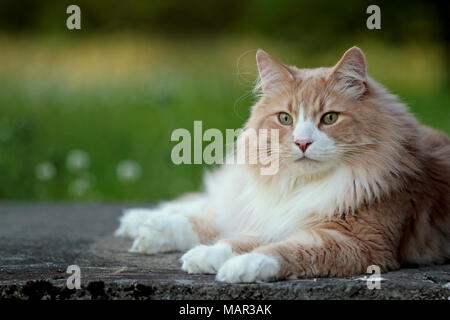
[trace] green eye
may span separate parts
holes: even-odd
[[[286,125],[291,125],[293,121],[292,116],[287,113],[282,112],[278,114],[278,118],[281,124]]]
[[[328,125],[332,124],[336,122],[338,118],[338,113],[334,112],[330,112],[325,114],[324,114],[321,119],[321,122],[324,124]]]

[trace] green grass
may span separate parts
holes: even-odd
[[[170,160],[171,149],[177,143],[169,141],[172,131],[177,128],[186,128],[193,131],[193,120],[203,120],[203,128],[239,128],[244,123],[253,100],[249,94],[256,70],[254,66],[254,49],[262,46],[289,63],[304,66],[332,65],[345,48],[336,48],[317,56],[293,54],[298,48],[263,39],[259,40],[234,39],[166,40],[138,38],[121,35],[113,37],[64,40],[56,39],[16,39],[0,38],[1,55],[0,64],[0,199],[75,200],[105,200],[150,201],[172,197],[201,186],[202,165],[174,165]],[[436,48],[424,50],[414,47],[393,49],[379,44],[369,43],[360,45],[366,50],[369,61],[369,72],[407,102],[422,122],[450,133],[450,95],[439,86],[439,79],[443,78],[441,61]],[[139,180],[125,183],[116,178],[117,163],[128,159],[137,162],[143,170]],[[74,172],[68,170],[66,163],[69,152],[75,149],[84,150],[90,157],[90,167]],[[47,181],[36,178],[36,167],[42,162],[50,162],[56,170],[55,176]],[[70,192],[74,182],[81,179],[91,183],[82,195]],[[240,54],[250,50],[239,59]]]

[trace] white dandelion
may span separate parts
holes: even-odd
[[[49,162],[45,162],[38,164],[35,169],[35,173],[36,177],[38,180],[47,181],[53,179],[56,174],[56,168],[53,163]]]
[[[116,172],[117,177],[120,182],[124,183],[137,181],[141,177],[142,171],[141,166],[136,162],[132,160],[123,160],[117,165]]]
[[[87,152],[86,152],[82,150],[74,149],[75,150],[71,150],[67,156],[66,161],[66,166],[68,170],[72,172],[79,171],[86,169],[88,169],[90,165],[90,158]]]
[[[77,178],[69,184],[68,189],[69,194],[76,197],[80,197],[86,194],[86,192],[90,189],[92,184],[89,176],[85,176],[83,177]]]

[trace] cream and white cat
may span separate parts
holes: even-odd
[[[260,164],[226,165],[206,176],[204,193],[161,204],[155,209],[128,209],[121,219],[116,235],[134,238],[131,251],[149,254],[177,250],[188,251],[181,258],[182,270],[191,273],[217,273],[216,280],[234,283],[305,277],[347,276],[365,273],[368,266],[377,265],[384,271],[396,269],[403,265],[421,265],[442,263],[450,258],[450,139],[443,133],[420,125],[404,104],[367,75],[365,56],[359,48],[353,47],[347,51],[336,65],[330,68],[300,69],[282,64],[260,49],[256,56],[260,79],[258,87],[260,95],[243,130],[279,130],[279,144],[276,148],[279,156],[279,171],[274,175],[260,175]]]

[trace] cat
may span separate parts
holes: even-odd
[[[176,250],[187,251],[181,258],[182,270],[192,274],[215,274],[218,281],[233,283],[316,277],[352,276],[366,273],[368,266],[375,265],[383,272],[406,266],[418,266],[445,263],[450,257],[450,140],[446,134],[422,125],[395,96],[367,75],[366,59],[361,49],[352,46],[334,66],[306,70],[284,65],[262,50],[257,51],[256,57],[259,74],[258,97],[243,131],[254,129],[279,130],[279,143],[277,147],[280,168],[274,175],[262,175],[258,169],[262,164],[224,165],[205,176],[205,192],[187,196],[152,209],[129,209],[121,218],[116,235],[134,238],[131,251],[149,254]]]

